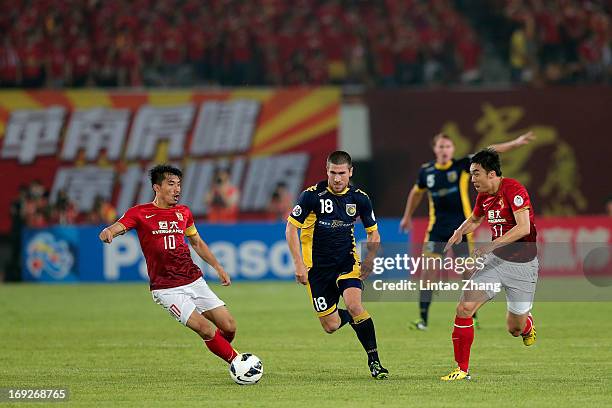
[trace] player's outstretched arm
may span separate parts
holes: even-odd
[[[308,284],[307,283],[307,269],[303,261],[301,254],[300,247],[300,243],[298,233],[298,228],[294,225],[288,222],[286,228],[286,240],[292,257],[294,262],[295,268],[295,273],[296,281],[304,285]]]
[[[473,214],[465,220],[457,230],[455,230],[453,234],[445,246],[444,251],[445,253],[452,246],[461,242],[463,236],[472,232],[482,223],[483,217],[478,217]]]
[[[407,200],[404,213],[402,218],[400,222],[400,230],[403,232],[409,232],[412,228],[412,216],[414,212],[419,205],[424,195],[424,190],[419,189],[416,185],[411,189]]]
[[[506,152],[517,148],[524,145],[528,144],[536,138],[533,132],[530,131],[509,142],[494,144],[488,147],[500,153]]]
[[[524,208],[519,211],[513,213],[516,221],[516,225],[500,237],[482,247],[475,250],[475,256],[482,256],[498,248],[502,247],[518,240],[530,234],[530,226],[529,209]]]
[[[217,273],[219,277],[220,281],[223,286],[228,286],[231,284],[231,280],[229,276],[222,266],[218,261],[214,255],[210,250],[207,244],[201,239],[200,235],[196,232],[195,234],[188,237],[189,242],[197,254],[206,262],[214,268]]]
[[[126,232],[125,228],[120,222],[115,222],[115,223],[105,228],[100,232],[99,237],[100,240],[105,243],[111,243],[115,236],[121,235]]]

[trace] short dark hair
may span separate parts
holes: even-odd
[[[331,164],[340,165],[344,164],[348,164],[348,167],[351,168],[352,166],[352,161],[351,157],[347,152],[343,151],[335,151],[329,155],[327,159],[327,165]]]
[[[480,151],[474,155],[471,159],[471,164],[477,164],[481,165],[483,169],[487,172],[494,171],[498,177],[502,175],[500,158],[498,153],[493,149],[487,148]]]
[[[174,175],[182,179],[182,171],[177,168],[167,164],[160,164],[152,168],[149,173],[152,185],[156,184],[161,185],[167,174]]]

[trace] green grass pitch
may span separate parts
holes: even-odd
[[[474,379],[470,382],[444,383],[438,379],[454,367],[450,334],[455,304],[438,302],[432,305],[429,332],[411,332],[406,323],[417,316],[417,305],[402,303],[366,303],[375,321],[381,359],[392,375],[388,381],[376,381],[369,377],[364,353],[349,326],[330,336],[323,332],[310,307],[305,289],[294,283],[237,283],[228,288],[212,287],[226,301],[238,323],[238,333],[234,345],[239,351],[256,353],[264,363],[264,377],[256,386],[238,386],[231,381],[225,364],[209,352],[196,335],[173,320],[167,312],[152,302],[146,284],[71,285],[0,285],[0,387],[68,387],[71,401],[52,406],[165,406],[325,407],[330,406],[425,407],[526,406],[534,407],[612,406],[612,303],[537,303],[534,310],[539,340],[533,348],[524,347],[520,339],[513,338],[505,331],[505,302],[495,302],[483,307],[480,319],[483,328],[477,332],[472,352],[471,371]],[[18,405],[41,407],[40,403]]]

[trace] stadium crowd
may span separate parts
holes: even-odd
[[[110,222],[115,220],[117,215],[113,206],[102,197],[96,197],[92,210],[85,214],[79,213],[77,205],[72,201],[64,190],[59,190],[54,200],[50,200],[50,193],[40,182],[35,180],[28,185],[20,186],[19,195],[11,206],[11,213],[13,228],[20,230],[22,226],[35,227],[47,227],[53,225],[65,225],[78,223],[101,224]]]
[[[198,0],[115,0],[103,1],[17,0],[0,12],[0,30],[6,34],[0,47],[0,80],[3,87],[20,86],[24,87],[182,85],[194,83],[228,85],[276,85],[361,83],[375,85],[413,84],[476,78],[479,64],[480,46],[477,37],[464,16],[447,0],[428,1],[392,0],[373,2],[330,0],[299,0],[291,3],[281,0],[242,1],[238,0],[210,0],[204,8]]]
[[[472,83],[481,80],[482,51],[487,31],[476,32],[469,13],[458,11],[465,2],[404,0],[366,2],[354,0],[300,0],[293,2],[278,0],[210,0],[204,8],[198,0],[113,0],[103,1],[17,0],[0,12],[0,29],[5,34],[0,45],[0,83],[2,87],[161,86],[202,84],[235,86],[247,85],[354,84],[389,86],[437,83]],[[612,56],[610,50],[610,2],[573,0],[492,0],[481,5],[503,14],[502,23],[509,27],[498,47],[509,50],[513,81],[529,82],[541,72],[546,81],[577,80],[601,81],[609,79]]]
[[[611,1],[547,0],[505,0],[504,15],[508,23],[512,25],[510,43],[510,63],[512,70],[512,78],[514,82],[524,82],[541,81],[550,83],[609,82],[612,78],[612,33],[610,29],[610,12],[612,5]]]
[[[20,231],[24,226],[38,228],[43,228],[55,225],[86,224],[108,224],[116,221],[118,214],[113,205],[107,200],[100,196],[96,197],[91,211],[84,213],[78,211],[78,206],[69,196],[65,190],[59,190],[54,198],[41,182],[36,180],[27,185],[20,186],[18,197],[12,202],[10,210],[12,221],[12,227],[15,232]],[[220,168],[216,170],[212,186],[203,198],[208,210],[205,219],[210,222],[237,222],[239,214],[239,207],[240,189],[231,183],[229,171],[224,168]],[[279,182],[271,194],[264,219],[275,220],[285,220],[292,208],[294,198],[285,182]]]

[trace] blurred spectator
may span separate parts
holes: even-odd
[[[118,85],[122,87],[133,87],[142,85],[142,79],[141,70],[142,64],[140,55],[131,37],[129,37],[122,42],[118,50],[117,60],[118,72]]]
[[[58,36],[53,39],[51,46],[46,49],[46,68],[45,66],[47,86],[54,88],[60,88],[68,84],[68,73],[66,61],[68,57],[64,46],[64,42],[62,36]]]
[[[349,39],[341,30],[342,25],[331,23],[327,29],[327,33],[322,37],[322,47],[328,63],[328,77],[332,84],[343,84],[347,76],[347,69],[345,61],[346,46],[348,45]]]
[[[236,86],[252,84],[253,76],[253,58],[253,47],[251,46],[249,36],[243,31],[241,30],[237,33],[233,34],[229,42],[229,46],[232,51],[229,57],[231,60],[231,85],[236,85]]]
[[[466,35],[459,40],[457,46],[457,58],[458,64],[461,70],[460,77],[462,83],[467,84],[475,83],[480,80],[480,64],[479,62],[481,51],[480,47],[477,41],[475,33],[471,30],[467,30]]]
[[[285,182],[279,182],[276,187],[271,196],[270,201],[268,206],[268,210],[273,220],[286,221],[292,209],[294,198],[289,191]]]
[[[2,49],[0,49],[0,83],[2,87],[15,87],[21,84],[21,58],[16,48],[8,36],[4,36]]]
[[[30,191],[30,196],[28,200],[26,200],[26,218],[25,218],[27,226],[37,228],[42,228],[48,226],[50,223],[49,191],[43,191],[41,195],[37,195],[31,186]]]
[[[92,224],[103,224],[107,225],[113,223],[117,219],[117,215],[116,211],[114,207],[110,202],[106,200],[101,196],[97,196],[94,201],[94,204],[92,210],[87,217],[87,221]]]
[[[238,207],[240,195],[238,188],[231,183],[229,172],[225,169],[221,168],[216,170],[213,179],[213,185],[205,197],[205,203],[207,207],[208,220],[212,222],[233,222],[237,221],[239,209]]]
[[[532,78],[532,72],[529,67],[536,61],[532,61],[530,49],[533,49],[533,22],[529,19],[524,26],[517,27],[512,34],[510,41],[510,56],[511,80],[515,83],[530,82]]]
[[[162,85],[169,86],[175,86],[182,83],[187,74],[188,66],[183,65],[187,52],[178,23],[175,22],[163,31],[161,47],[158,50],[156,57],[157,64],[159,65],[162,76]]]
[[[116,58],[116,50],[111,46],[110,48],[106,49],[101,58],[95,63],[94,80],[97,85],[101,87],[116,87],[119,82]]]
[[[368,71],[367,50],[361,35],[356,33],[353,38],[353,41],[348,44],[347,57],[347,83],[352,84],[368,84],[370,81],[370,76]]]
[[[22,66],[22,85],[27,88],[34,88],[41,87],[44,83],[45,76],[44,73],[44,63],[43,46],[37,33],[29,35],[21,56]]]
[[[18,281],[21,277],[21,266],[20,262],[21,258],[21,249],[22,245],[21,236],[22,236],[21,232],[25,224],[24,209],[29,193],[27,185],[20,185],[17,199],[11,203],[10,212],[11,218],[10,241],[10,256],[5,265],[6,274],[5,276],[5,280],[10,281]]]
[[[374,54],[376,73],[379,79],[379,84],[383,86],[391,86],[395,85],[396,72],[395,57],[389,34],[381,34],[377,39],[374,47]]]
[[[65,190],[59,190],[55,202],[50,208],[50,220],[55,224],[63,224],[63,225],[76,223],[78,215],[77,208],[75,204],[68,196]]]
[[[91,47],[87,39],[84,35],[81,35],[74,46],[70,50],[68,58],[69,76],[71,80],[71,85],[77,87],[85,86],[89,82],[92,66],[93,66],[92,62]]]
[[[415,84],[421,82],[421,55],[420,44],[418,40],[417,34],[412,27],[401,29],[401,32],[396,41],[395,45],[395,49],[397,56],[397,66],[396,70],[399,83],[405,85]]]
[[[316,85],[323,85],[329,82],[329,75],[330,77],[332,69],[330,64],[329,68],[325,58],[323,53],[319,51],[315,51],[313,56],[305,62],[306,66],[307,75],[306,76],[309,84]],[[338,75],[335,79],[339,80]],[[336,74],[340,74],[337,71]]]
[[[45,194],[46,190],[44,186],[40,181],[41,180],[34,180],[30,185],[29,190],[30,196],[36,199],[40,198]]]

